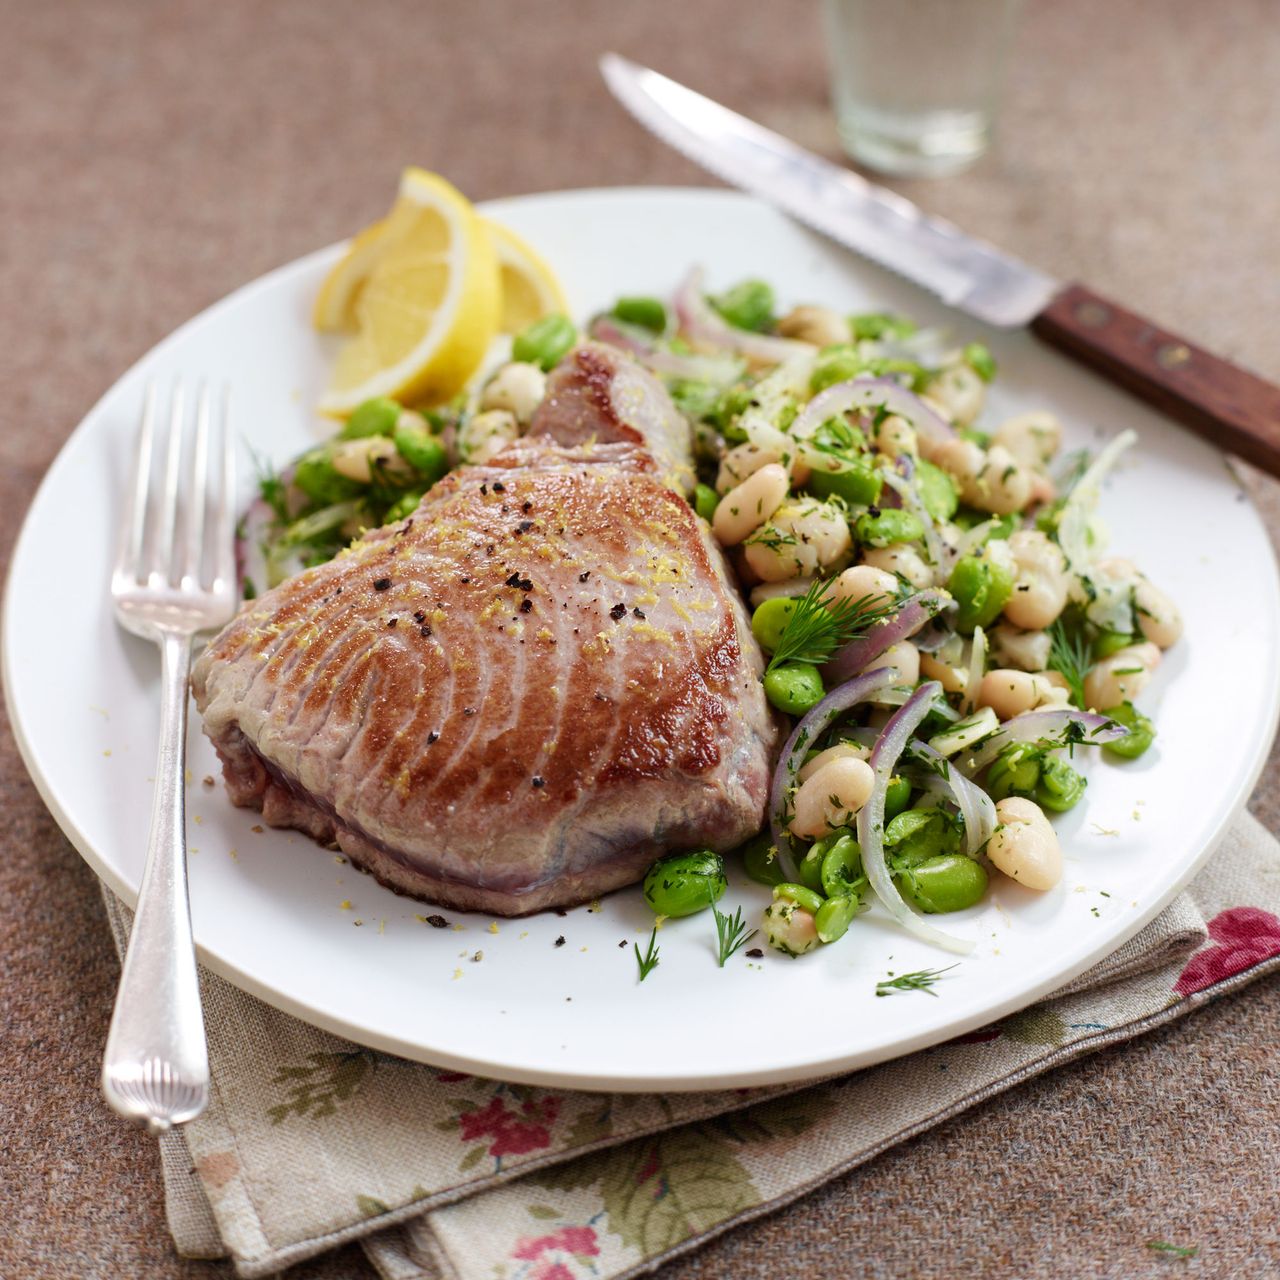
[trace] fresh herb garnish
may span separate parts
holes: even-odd
[[[1051,644],[1048,667],[1062,675],[1067,682],[1072,702],[1082,710],[1085,706],[1084,682],[1092,663],[1091,646],[1084,636],[1082,627],[1068,628],[1060,617],[1048,629]]]
[[[655,925],[651,933],[646,953],[642,957],[638,944],[633,944],[636,958],[639,968],[639,981],[643,982],[648,975],[659,963],[659,949],[656,943],[657,926]]]
[[[957,963],[944,968],[923,970],[897,976],[877,983],[876,990],[876,997],[889,996],[895,991],[904,991],[923,990],[936,997],[937,993],[931,989],[940,976],[955,968]]]
[[[805,662],[819,666],[830,660],[837,650],[868,631],[873,625],[897,613],[904,602],[900,599],[881,605],[874,604],[875,597],[868,595],[855,600],[842,599],[828,606],[826,600],[830,586],[830,581],[816,581],[798,601],[787,622],[767,669],[771,670],[788,662]]]
[[[1165,1253],[1180,1258],[1190,1258],[1198,1255],[1198,1246],[1179,1246],[1166,1241],[1152,1240],[1146,1242],[1146,1247],[1155,1252]]]
[[[718,940],[718,966],[723,968],[727,960],[756,934],[757,930],[746,931],[746,923],[742,920],[741,907],[737,908],[733,916],[721,912],[713,905],[713,910]]]

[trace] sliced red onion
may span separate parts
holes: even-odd
[[[911,597],[895,615],[874,625],[865,634],[841,648],[822,669],[824,679],[834,682],[848,679],[862,671],[874,660],[895,644],[912,637],[941,612],[954,606],[954,601],[948,593],[931,587]]]
[[[926,743],[917,740],[910,744],[910,751],[927,762],[926,766],[954,798],[964,822],[966,851],[970,857],[975,856],[988,841],[998,822],[995,806],[988,793],[968,778],[948,760]]]
[[[828,387],[813,398],[792,423],[790,431],[794,438],[805,439],[813,435],[822,424],[833,417],[841,417],[848,412],[883,408],[904,418],[919,434],[935,440],[946,440],[955,437],[955,431],[917,396],[890,378],[857,377]]]
[[[732,350],[758,363],[779,364],[799,354],[814,354],[812,344],[736,328],[728,323],[706,300],[703,289],[703,270],[695,266],[681,285],[674,299],[674,305],[682,330],[692,339],[715,348]]]
[[[885,726],[873,750],[869,762],[875,774],[871,795],[857,817],[858,839],[862,849],[863,866],[873,890],[895,920],[922,939],[956,953],[969,954],[975,943],[945,933],[911,910],[895,886],[885,858],[883,839],[886,790],[900,757],[928,712],[941,687],[936,681],[923,683],[904,706],[898,710]]]
[[[789,881],[797,881],[798,871],[794,861],[790,836],[783,821],[788,790],[793,784],[807,751],[838,716],[871,697],[893,681],[893,670],[885,667],[848,681],[829,693],[799,720],[784,746],[772,778],[768,802],[768,814],[771,834],[781,868]]]
[[[277,521],[275,510],[259,495],[250,503],[237,526],[235,545],[239,592],[242,597],[246,582],[252,585],[253,595],[260,595],[270,587],[270,574],[264,548],[269,532]]]
[[[654,372],[673,378],[707,382],[717,386],[726,386],[735,381],[743,372],[742,362],[729,355],[683,355],[661,348],[653,335],[630,326],[624,326],[610,316],[601,315],[592,322],[590,332],[592,337],[634,355],[638,361]]]
[[[904,508],[918,518],[923,528],[925,544],[932,564],[941,572],[948,573],[953,560],[951,549],[943,539],[932,516],[925,505],[912,479],[913,465],[909,456],[903,455],[896,460],[896,465],[902,470],[886,469],[881,472],[885,484],[897,493]]]
[[[976,705],[980,685],[984,674],[987,649],[986,635],[982,627],[975,625],[971,646],[970,659],[965,689],[961,705],[962,711],[968,711]]]
[[[1047,746],[1100,745],[1124,737],[1128,732],[1126,727],[1106,716],[1067,708],[1056,708],[1052,710],[1025,713],[1004,722],[998,731],[985,740],[975,753],[957,764],[970,778],[993,760],[1007,747],[1021,742]]]

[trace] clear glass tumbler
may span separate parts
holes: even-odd
[[[824,0],[828,51],[831,67],[833,100],[843,146],[853,159],[873,169],[895,175],[932,176],[955,172],[976,160],[990,143],[1010,43],[1020,0]]]

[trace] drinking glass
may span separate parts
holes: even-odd
[[[870,168],[895,175],[932,176],[959,171],[981,156],[991,141],[1006,59],[1020,0],[824,0],[827,44],[831,68],[833,101],[843,145],[852,158]]]

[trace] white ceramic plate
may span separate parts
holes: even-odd
[[[661,964],[641,986],[631,946],[652,923],[638,890],[621,891],[594,907],[512,921],[445,911],[454,928],[438,931],[420,920],[436,909],[392,894],[297,833],[266,831],[202,779],[219,771],[197,721],[190,735],[189,835],[195,933],[203,962],[238,986],[299,1017],[379,1050],[517,1081],[609,1090],[702,1089],[785,1081],[867,1065],[958,1035],[1035,1000],[1107,954],[1157,913],[1202,863],[1250,791],[1274,732],[1280,686],[1276,568],[1260,521],[1215,451],[1033,343],[1026,335],[983,331],[882,270],[832,247],[756,201],[727,192],[622,190],[557,194],[496,202],[485,209],[523,234],[555,265],[579,318],[627,293],[667,293],[693,261],[705,264],[713,288],[751,274],[775,281],[783,303],[820,300],[846,310],[899,309],[990,344],[1001,367],[986,418],[1047,406],[1068,423],[1068,447],[1093,443],[1131,425],[1142,441],[1107,487],[1103,510],[1117,548],[1132,556],[1181,603],[1187,628],[1144,701],[1160,725],[1158,748],[1123,768],[1091,763],[1087,800],[1058,822],[1067,863],[1063,884],[1042,896],[1003,882],[983,905],[946,922],[978,947],[929,994],[874,996],[882,977],[954,961],[897,931],[878,908],[858,920],[843,941],[795,962],[774,953],[716,968],[710,915],[668,923],[660,934]],[[282,462],[318,438],[324,427],[310,412],[332,354],[309,329],[310,301],[338,246],[293,263],[240,290],[178,330],[130,370],[90,412],[53,465],[33,504],[12,563],[4,618],[5,686],[18,740],[41,793],[70,839],[116,892],[132,903],[142,873],[158,715],[156,651],[115,626],[107,594],[108,566],[145,380],[181,374],[230,381],[236,428],[257,453]],[[735,870],[726,902],[756,920],[768,894]]]

